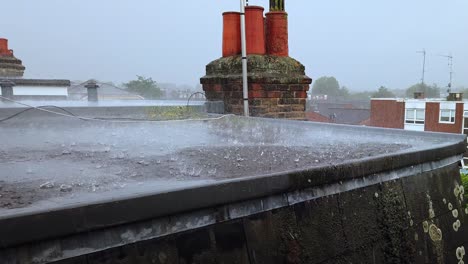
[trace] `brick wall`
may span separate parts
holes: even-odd
[[[297,61],[289,57],[250,55],[248,61],[248,87],[249,107],[250,115],[256,117],[279,118],[306,120],[305,113],[307,93],[312,80],[305,75],[305,67]],[[224,101],[225,113],[231,113],[241,115],[243,114],[243,99],[242,66],[240,56],[230,56],[232,57],[221,58],[208,64],[206,70],[207,74],[200,81],[208,101]]]
[[[249,111],[252,116],[276,118],[301,119],[305,119],[305,107],[307,95],[307,91],[309,88],[309,84],[279,84],[251,83],[249,86]],[[217,100],[224,101],[225,108],[225,112],[242,115],[243,113],[243,99],[242,84],[236,81],[228,81],[223,84],[203,84],[203,88],[208,100],[217,101]]]
[[[404,127],[405,106],[405,102],[398,102],[395,100],[371,100],[371,108],[370,125],[375,127],[394,128],[403,129]]]
[[[440,102],[427,102],[426,104],[425,127],[425,131],[441,132],[452,133],[462,133],[463,119],[464,103],[456,103],[455,123],[453,124],[439,123],[440,109]]]

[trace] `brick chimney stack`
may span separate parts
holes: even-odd
[[[248,74],[249,110],[252,116],[295,119],[305,119],[305,109],[307,94],[312,80],[305,75],[305,67],[300,63],[289,56],[288,39],[288,15],[285,11],[284,0],[270,0],[270,12],[263,16],[264,8],[257,6],[246,6],[246,34]],[[242,70],[240,33],[240,12],[224,12],[223,17],[223,57],[209,63],[206,67],[206,75],[200,79],[208,101],[223,101],[225,113],[243,114]]]
[[[4,38],[0,38],[0,56],[13,56],[13,51],[8,49],[8,40]]]
[[[4,77],[5,78],[15,78],[22,77],[24,73],[25,68],[22,64],[22,61],[14,57],[13,50],[10,50],[8,46],[8,40],[4,38],[0,38],[0,78]]]

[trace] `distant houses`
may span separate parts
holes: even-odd
[[[141,96],[130,92],[123,88],[117,86],[110,83],[98,83],[99,86],[98,91],[98,100],[141,100],[146,99]],[[75,82],[68,87],[68,100],[88,100],[87,88],[85,86],[87,82],[83,82],[81,83]]]
[[[325,95],[326,96],[316,96],[311,98],[308,109],[306,112],[306,119],[309,121],[331,123],[355,125],[369,125],[370,121],[370,108],[369,101],[345,100],[336,100]]]
[[[3,81],[0,85],[2,88],[0,91],[0,95],[4,96],[13,97],[10,99],[21,100],[68,100],[68,87],[71,85],[69,80],[25,79],[17,78],[19,79],[4,79],[0,78]],[[11,92],[8,92],[8,89],[11,89]],[[12,87],[5,87],[10,86]]]

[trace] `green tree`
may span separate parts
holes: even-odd
[[[456,91],[464,94],[464,97],[468,96],[468,88],[461,86],[458,87],[454,90]]]
[[[127,83],[122,84],[130,91],[140,95],[148,99],[154,99],[162,97],[163,93],[161,89],[159,87],[156,81],[155,81],[151,78],[146,78],[142,76],[137,76],[137,80],[132,80]]]
[[[349,98],[350,94],[350,93],[349,89],[345,86],[342,86],[339,91],[339,94],[338,95],[344,98]]]
[[[387,88],[383,86],[381,86],[377,91],[372,94],[372,98],[394,98],[395,96],[396,95]]]
[[[420,83],[413,85],[406,90],[406,96],[409,97],[413,97],[415,92],[422,92],[426,98],[439,98],[440,96],[440,88],[435,84],[434,84],[430,86],[424,83]]]
[[[349,99],[354,100],[361,100],[365,101],[370,100],[371,97],[373,93],[374,92],[364,91],[363,92],[351,93],[349,97]]]
[[[312,87],[312,95],[316,95],[340,96],[340,87],[339,83],[336,79],[335,77],[328,77],[324,76],[326,77],[321,77],[316,80],[315,81]]]

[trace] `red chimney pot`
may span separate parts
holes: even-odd
[[[8,40],[3,38],[0,38],[0,55],[6,55],[10,54],[7,52],[9,51],[8,48]]]
[[[247,54],[250,55],[250,54],[263,55],[266,53],[265,40],[265,36],[264,19],[263,14],[264,8],[259,6],[247,6],[245,9],[246,15],[245,13],[246,25],[246,44]]]
[[[223,51],[222,55],[225,57],[237,55],[241,54],[241,42],[240,19],[240,12],[224,12],[223,15]]]
[[[288,14],[283,11],[274,11],[266,13],[266,48],[267,54],[277,56],[282,56],[286,57],[289,56],[288,37]]]

